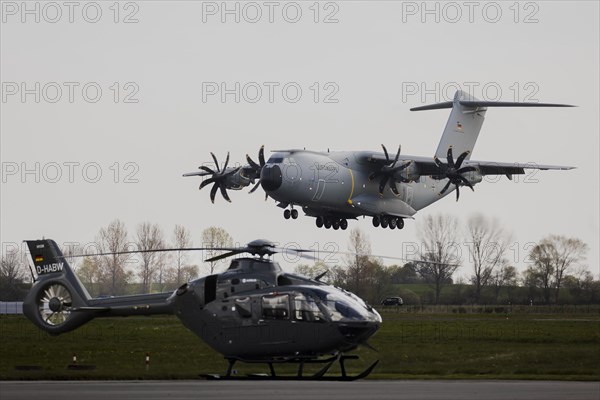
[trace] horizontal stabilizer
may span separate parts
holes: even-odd
[[[543,103],[527,102],[514,102],[492,101],[482,101],[478,100],[474,101],[468,100],[460,100],[459,104],[465,107],[471,108],[492,107],[575,107],[577,106],[566,104]],[[455,103],[451,101],[411,108],[410,111],[420,111],[452,108]]]

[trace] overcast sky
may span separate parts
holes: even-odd
[[[464,189],[458,204],[452,195],[419,212],[400,232],[373,228],[370,219],[349,222],[351,227],[360,227],[371,237],[373,253],[401,256],[408,243],[416,242],[415,225],[428,213],[452,213],[464,225],[471,212],[498,218],[515,235],[510,256],[522,271],[530,244],[552,233],[582,238],[590,247],[587,264],[598,277],[599,210],[599,2],[587,1],[477,2],[472,3],[418,2],[368,1],[300,2],[227,2],[163,1],[46,3],[2,1],[1,52],[1,243],[5,244],[45,236],[60,242],[91,242],[100,228],[117,218],[124,221],[132,234],[140,221],[158,222],[170,236],[175,223],[191,228],[196,246],[205,227],[221,225],[241,244],[259,237],[306,247],[338,246],[346,251],[349,232],[317,229],[311,217],[286,222],[272,200],[265,202],[263,192],[231,191],[232,205],[218,195],[215,206],[210,203],[208,189],[198,192],[199,179],[180,176],[210,161],[210,150],[222,161],[229,150],[233,161],[243,163],[246,152],[254,158],[263,143],[267,151],[284,148],[379,151],[381,142],[393,149],[402,144],[403,154],[433,156],[450,110],[411,113],[408,108],[451,99],[456,86],[486,100],[559,102],[580,106],[566,109],[489,109],[472,159],[508,162],[532,162],[577,166],[572,171],[543,171],[512,182],[505,178],[477,185],[474,194]],[[465,249],[463,276],[470,271]]]

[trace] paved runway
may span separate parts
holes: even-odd
[[[596,400],[600,399],[600,382],[513,381],[365,381],[353,382],[313,382],[275,381],[82,381],[44,381],[0,382],[0,399],[5,400],[30,399],[59,400],[115,400],[120,399],[143,400],[164,399],[169,400],[184,399],[255,400],[262,400],[272,398],[280,398],[292,400],[319,399],[336,400],[359,399],[424,399],[489,400],[503,399],[544,400]]]

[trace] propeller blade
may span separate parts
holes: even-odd
[[[210,168],[206,166],[201,166],[198,168],[208,173],[214,174],[216,172]]]
[[[257,190],[257,189],[260,185],[260,181],[259,180],[249,192],[249,194],[252,193]]]
[[[389,171],[389,172],[393,173],[401,171],[405,169],[412,164],[412,161],[408,161],[400,166],[394,168]]]
[[[383,192],[387,183],[389,179],[389,177],[390,176],[386,175],[381,179],[379,186],[379,192],[380,196],[383,196]]]
[[[220,171],[219,165],[216,157],[212,152],[210,153],[214,161],[215,165],[217,169],[217,172],[221,172]]]
[[[434,156],[434,161],[438,168],[442,170],[442,171],[445,170],[445,165],[442,163],[441,162],[437,156]]]
[[[242,167],[238,167],[228,172],[221,175],[221,178],[224,178],[232,175],[238,172],[241,168]],[[223,171],[224,173],[224,170]]]
[[[468,186],[473,192],[474,190],[474,188],[470,181],[463,176],[462,175],[458,175],[458,179],[466,185],[464,186]]]
[[[230,154],[228,151],[227,154],[226,159],[223,169],[224,172],[227,168],[227,166],[230,158]]]
[[[457,174],[461,174],[467,172],[476,171],[477,169],[476,167],[472,166],[468,166],[461,168],[456,171]]]
[[[400,192],[399,194],[396,184],[396,183],[393,179],[390,183],[390,187],[395,196],[400,196]]]
[[[227,202],[231,202],[231,201],[227,193],[225,186],[220,184],[219,186],[220,190],[221,193],[225,200],[229,201]]]
[[[448,165],[450,168],[454,168],[455,166],[453,157],[452,146],[449,146],[447,153],[447,161]]]
[[[439,194],[441,195],[445,193],[448,189],[452,182],[449,180],[444,187],[440,192]]]
[[[388,152],[385,146],[382,143],[381,147],[382,146],[387,162],[388,165],[390,161]]]
[[[464,160],[470,153],[469,149],[461,154],[460,155],[456,161],[455,168],[459,169],[461,165]]]
[[[262,145],[259,151],[259,162],[261,167],[265,165],[264,150],[264,145]]]
[[[398,150],[395,157],[394,161],[392,165],[392,169],[395,166],[399,158],[401,150],[401,145],[399,145]]]
[[[210,195],[211,202],[214,204],[215,198],[216,193],[220,185],[218,184],[220,183],[214,183],[214,184],[211,190]]]
[[[255,162],[251,159],[249,155],[247,153],[246,158],[246,159],[249,164],[255,171],[259,171],[261,167]]]
[[[205,180],[200,184],[199,188],[200,190],[204,187],[211,183],[215,182],[215,180],[214,178],[210,178]]]
[[[456,200],[458,203],[460,193],[459,186],[460,185],[455,185],[456,189]]]

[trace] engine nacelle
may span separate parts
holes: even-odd
[[[462,174],[472,185],[482,182],[483,176],[478,168],[477,170],[473,171],[466,172]]]
[[[225,179],[225,184],[227,189],[234,190],[240,190],[245,187],[249,186],[252,183],[254,183],[256,178],[254,170],[250,169],[240,168],[239,170]],[[235,169],[231,167],[232,168],[227,168],[227,171]]]
[[[412,181],[418,181],[421,175],[418,166],[413,162],[411,162],[411,163],[408,167],[401,171],[397,174],[405,179]]]

